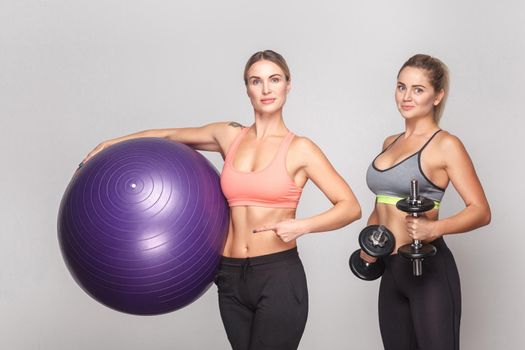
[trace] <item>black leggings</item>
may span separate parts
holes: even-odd
[[[273,254],[242,259],[225,257],[221,259],[220,267],[216,282],[218,289],[220,313],[229,340],[234,350],[252,350],[261,349],[288,350],[297,349],[305,327],[308,313],[308,296],[305,273],[296,248]]]
[[[382,338],[385,350],[459,350],[459,331],[461,311],[461,297],[459,276],[453,256],[442,238],[431,242],[437,249],[436,256],[423,260],[423,276],[413,277],[411,261],[398,255],[391,255],[385,259],[386,269],[381,281],[379,295],[379,319]]]

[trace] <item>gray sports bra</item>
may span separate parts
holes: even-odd
[[[378,157],[389,149],[404,133],[400,135],[378,155],[374,159],[368,168],[366,176],[367,184],[371,191],[376,194],[376,198],[378,203],[394,204],[400,199],[410,196],[410,183],[412,179],[417,180],[419,185],[419,194],[434,201],[437,209],[446,189],[441,188],[430,181],[425,175],[421,167],[421,154],[424,149],[440,130],[438,129],[422,147],[419,151],[383,171],[375,167],[375,161]]]

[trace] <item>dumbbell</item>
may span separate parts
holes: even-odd
[[[395,239],[392,233],[383,225],[371,225],[364,228],[359,235],[359,245],[366,254],[378,258],[377,262],[369,263],[360,258],[360,249],[353,252],[349,260],[350,269],[358,278],[369,281],[377,279],[383,274],[385,267],[382,257],[390,255],[393,251],[395,247]]]
[[[433,245],[429,244],[424,244],[419,240],[413,240],[411,244],[401,246],[398,250],[399,255],[412,260],[413,266],[413,276],[421,276],[423,272],[422,269],[422,263],[423,259],[434,256],[438,250]],[[434,202],[426,197],[419,196],[418,181],[413,179],[410,185],[411,186],[410,197],[400,200],[396,203],[396,207],[403,212],[410,213],[413,217],[418,217],[420,213],[428,211],[434,208]]]

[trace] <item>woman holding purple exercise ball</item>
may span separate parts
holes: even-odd
[[[282,113],[291,84],[290,72],[284,58],[274,51],[266,50],[253,54],[245,66],[244,81],[254,112],[255,123],[248,127],[232,122],[220,122],[198,127],[148,130],[110,140],[102,143],[89,153],[84,162],[105,148],[125,140],[146,137],[157,137],[178,141],[198,150],[220,152],[225,161],[221,176],[221,187],[230,207],[230,224],[216,283],[218,287],[220,312],[232,349],[297,349],[304,330],[308,312],[308,296],[305,273],[297,251],[297,239],[305,234],[338,229],[361,217],[360,207],[350,188],[316,144],[307,138],[294,135],[285,125]],[[334,205],[328,210],[312,217],[296,219],[296,210],[304,186],[310,178]]]
[[[376,195],[375,207],[368,220],[368,224],[384,225],[394,234],[396,245],[393,254],[384,258],[386,269],[382,276],[379,293],[379,322],[384,346],[386,350],[435,349],[446,350],[459,349],[459,332],[461,309],[460,280],[453,256],[443,239],[443,235],[467,232],[488,224],[491,218],[490,208],[470,157],[459,138],[439,128],[438,124],[443,112],[448,91],[449,76],[447,68],[439,59],[426,55],[419,54],[410,58],[401,68],[398,74],[395,98],[397,107],[405,123],[405,131],[385,138],[381,153],[373,160],[367,172],[367,184]],[[437,250],[436,255],[422,261],[424,273],[417,275],[410,260],[396,253],[400,247],[419,241],[432,244]],[[411,195],[411,179],[417,179],[420,195],[434,201],[434,208],[416,217],[400,210],[396,206],[397,202]],[[439,218],[439,205],[450,181],[464,202],[466,207],[456,214],[446,218]],[[361,258],[370,263],[377,260],[361,251]]]

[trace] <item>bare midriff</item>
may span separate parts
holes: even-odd
[[[229,230],[225,246],[222,254],[227,257],[242,258],[271,254],[293,248],[297,245],[295,240],[287,243],[283,242],[275,232],[271,230],[254,233],[252,230],[278,223],[287,219],[294,219],[296,210],[292,208],[273,208],[253,206],[235,206],[230,208],[230,221]]]
[[[412,243],[412,240],[408,234],[405,221],[405,218],[408,214],[399,210],[395,205],[380,203],[376,203],[376,210],[378,217],[379,224],[387,227],[394,235],[396,241],[396,245],[392,254],[397,254],[398,248],[404,245]],[[438,209],[434,209],[427,212],[420,214],[420,216],[424,216],[431,220],[438,220]]]

